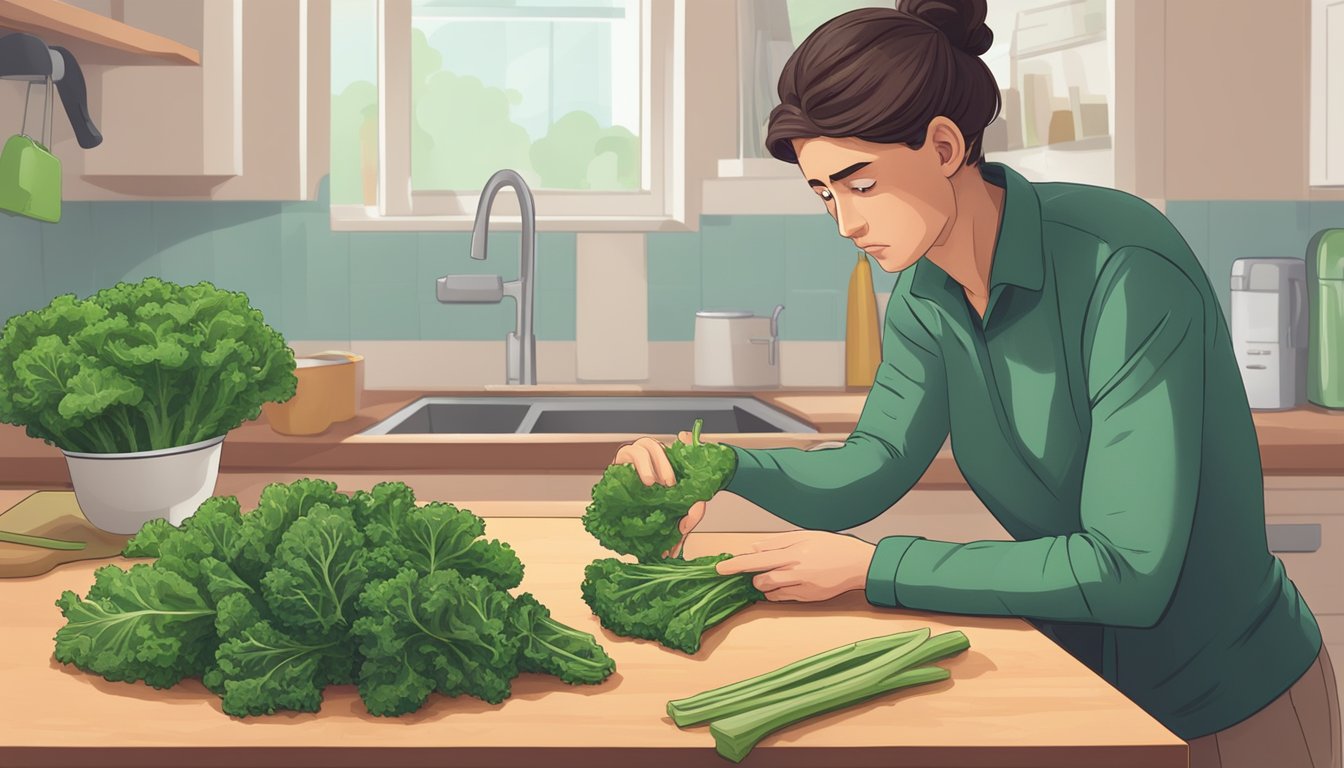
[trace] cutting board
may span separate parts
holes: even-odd
[[[85,518],[76,501],[74,493],[69,491],[39,491],[30,495],[8,510],[0,513],[0,531],[62,540],[86,542],[85,548],[80,550],[59,550],[0,541],[0,578],[13,578],[43,574],[61,564],[76,561],[109,558],[119,555],[130,536],[109,533],[96,528]]]

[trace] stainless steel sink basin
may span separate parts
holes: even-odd
[[[751,397],[604,396],[598,397],[542,397],[510,395],[485,397],[423,397],[362,433],[368,435],[411,434],[511,434],[606,433],[671,435],[691,428],[696,419],[703,419],[703,433],[816,433],[813,427]]]

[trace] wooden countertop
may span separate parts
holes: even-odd
[[[593,633],[618,664],[615,675],[597,687],[572,688],[544,675],[523,675],[513,683],[513,696],[501,705],[434,695],[421,711],[398,718],[374,718],[366,713],[353,686],[328,687],[321,712],[235,719],[222,713],[218,699],[193,680],[167,690],[109,681],[53,661],[53,634],[63,621],[53,601],[66,588],[85,594],[99,562],[68,564],[41,576],[4,581],[6,617],[0,624],[0,677],[10,695],[0,696],[0,764],[28,766],[238,766],[397,766],[462,764],[576,766],[724,766],[706,726],[678,729],[665,714],[666,701],[767,671],[805,656],[858,639],[925,626],[937,633],[959,628],[970,639],[970,650],[943,664],[952,679],[816,719],[766,738],[743,765],[1114,766],[1172,767],[1187,765],[1187,745],[1026,622],[872,608],[857,591],[820,604],[765,603],[752,606],[709,631],[701,651],[690,657],[645,641],[622,639],[602,630],[577,593],[583,567],[591,559],[609,554],[584,532],[578,519],[494,518],[485,502],[475,510],[487,518],[488,534],[509,541],[527,566],[522,589],[533,592],[563,622]],[[689,538],[688,556],[734,550],[760,538],[760,534],[701,533]]]
[[[867,391],[799,389],[783,389],[759,392],[725,391],[658,391],[627,387],[568,387],[551,385],[532,388],[489,387],[432,393],[375,390],[366,392],[357,416],[313,437],[284,436],[272,431],[263,418],[233,430],[224,443],[221,465],[222,472],[417,472],[452,473],[505,471],[532,471],[599,474],[631,436],[622,434],[550,435],[412,435],[360,436],[362,432],[423,395],[466,396],[507,396],[512,393],[544,395],[640,394],[686,396],[726,395],[755,397],[817,427],[816,434],[706,434],[706,438],[750,447],[811,446],[821,442],[843,441],[857,422]],[[1265,475],[1344,475],[1344,412],[1311,407],[1286,412],[1254,412]],[[22,429],[0,424],[0,486],[69,488],[69,477],[59,450],[26,437]],[[963,489],[967,487],[949,448],[944,446],[916,487],[927,489]]]

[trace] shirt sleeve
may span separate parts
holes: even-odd
[[[883,337],[883,356],[857,425],[842,446],[810,451],[798,448],[750,449],[733,446],[737,466],[724,489],[747,499],[783,519],[806,529],[840,531],[875,519],[900,499],[921,477],[945,441],[949,430],[945,373],[936,334],[910,303],[911,299],[898,289],[891,297]]]
[[[1044,620],[1140,627],[1156,625],[1169,603],[1185,558],[1199,484],[1207,330],[1205,297],[1187,275],[1163,256],[1143,249],[1127,248],[1113,253],[1101,271],[1087,309],[1083,332],[1083,362],[1092,420],[1082,484],[1079,533],[1014,542],[996,541],[950,543],[903,536],[883,538],[870,565],[866,594],[872,604],[968,614],[1014,616]]]

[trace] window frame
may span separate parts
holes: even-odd
[[[639,0],[641,17],[641,108],[642,180],[646,189],[631,191],[595,191],[532,189],[536,204],[538,230],[591,231],[644,231],[688,228],[686,140],[686,0]],[[377,205],[333,205],[331,212],[333,230],[469,230],[473,225],[481,191],[413,190],[411,178],[411,65],[412,0],[381,0],[377,9],[378,162]],[[496,197],[491,224],[516,230],[521,222],[515,194]],[[402,137],[401,141],[389,141],[387,137]]]

